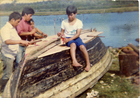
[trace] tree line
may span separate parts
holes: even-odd
[[[102,9],[115,8],[126,7],[130,7],[137,6],[138,8],[138,1],[118,1],[102,0],[77,0],[73,1],[75,0],[55,0],[51,1],[46,1],[34,3],[30,3],[30,4],[27,3],[23,4],[25,3],[19,4],[15,3],[9,4],[4,4],[0,5],[0,11],[16,11],[21,12],[23,8],[29,6],[27,7],[31,7],[37,12],[53,11],[65,11],[66,7],[69,5],[75,5],[78,9],[79,10],[83,10],[98,9]]]

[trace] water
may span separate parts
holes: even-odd
[[[105,38],[101,38],[101,39],[106,46],[110,46],[117,47],[125,46],[129,43],[131,43],[135,45],[139,45],[137,44],[139,43],[134,40],[139,37],[139,13],[137,12],[126,12],[122,13],[113,13],[95,14],[78,14],[77,17],[78,18],[82,21],[84,25],[83,29],[85,29],[96,28],[98,32],[99,31],[103,31],[103,34],[100,35],[105,36]],[[55,33],[60,32],[61,28],[60,29],[62,20],[67,18],[67,15],[49,15],[47,16],[33,16],[33,18],[35,22],[35,26],[45,33],[49,35],[49,36],[52,35],[57,34]],[[8,20],[8,16],[0,16],[0,30],[2,27],[7,21]],[[54,18],[55,20],[55,29],[54,26]]]
[[[130,43],[134,44],[135,45],[139,45],[137,44],[139,43],[134,40],[139,37],[139,12],[126,12],[122,13],[113,13],[95,14],[78,14],[76,17],[83,21],[84,26],[83,29],[85,29],[96,28],[98,32],[99,31],[103,31],[103,34],[100,35],[105,36],[105,38],[101,38],[101,39],[106,46],[119,47],[126,46]],[[52,35],[57,34],[55,33],[60,32],[61,28],[61,24],[62,20],[67,18],[67,15],[50,15],[46,16],[35,16],[31,17],[33,18],[35,22],[35,26],[45,33],[49,35],[49,36]],[[8,16],[0,16],[0,28],[7,22],[8,18]]]

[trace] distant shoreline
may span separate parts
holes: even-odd
[[[121,13],[126,12],[139,11],[139,7],[135,6],[137,7],[127,7],[115,8],[101,9],[96,9],[90,10],[92,9],[88,10],[78,10],[78,14],[86,14],[90,13],[88,14],[93,13],[116,13],[114,12]],[[52,15],[62,15],[67,13],[64,11],[53,11],[49,12],[51,11],[47,12],[49,11],[46,11],[42,12],[35,12],[35,16],[39,16]],[[13,11],[5,12],[0,11],[0,16],[9,16],[10,12],[11,14],[12,12]]]

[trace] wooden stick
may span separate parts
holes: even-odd
[[[139,49],[131,43],[127,44],[133,49],[135,49],[133,50],[139,54]]]
[[[38,34],[45,38],[47,37],[42,34],[38,32],[35,32]]]
[[[31,53],[27,53],[29,54],[25,57],[29,57],[35,54],[44,48],[51,44],[60,40],[60,38],[55,38],[57,39],[53,39],[44,44],[43,44],[38,47],[35,47],[37,48],[31,51],[29,52]]]
[[[42,41],[41,39],[39,40],[30,41],[29,44],[31,44]]]
[[[90,32],[92,32],[88,29],[84,29],[86,30],[82,30],[81,33],[82,34]]]
[[[87,35],[87,37],[106,37],[104,36],[97,36],[91,35]]]

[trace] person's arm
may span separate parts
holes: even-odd
[[[26,36],[35,34],[37,31],[36,29],[32,29],[32,31],[30,32],[24,32],[18,34],[21,36]]]
[[[75,35],[73,37],[69,38],[65,38],[64,41],[66,43],[79,37],[81,33],[81,30],[83,29],[77,29],[77,31]]]
[[[36,27],[37,31],[38,32],[45,37],[49,36],[48,35],[44,33],[40,30],[37,28]]]
[[[34,36],[34,37],[40,39],[38,38],[43,38],[43,36],[39,34],[35,33]]]
[[[5,43],[8,45],[21,44],[23,46],[28,46],[29,42],[28,41],[20,40],[14,40],[8,39],[10,40],[6,40]]]
[[[21,44],[25,45],[24,46],[28,45],[28,41],[21,40],[19,36],[19,40],[11,40],[9,29],[5,28],[3,30],[2,28],[0,35],[3,42],[8,45]]]
[[[65,31],[65,28],[64,23],[65,25],[64,19],[61,24],[61,32],[59,32],[56,34],[60,37],[62,37],[63,36]]]
[[[65,34],[64,33],[65,30],[61,28],[61,32],[59,32],[56,34],[60,37],[61,37]]]

